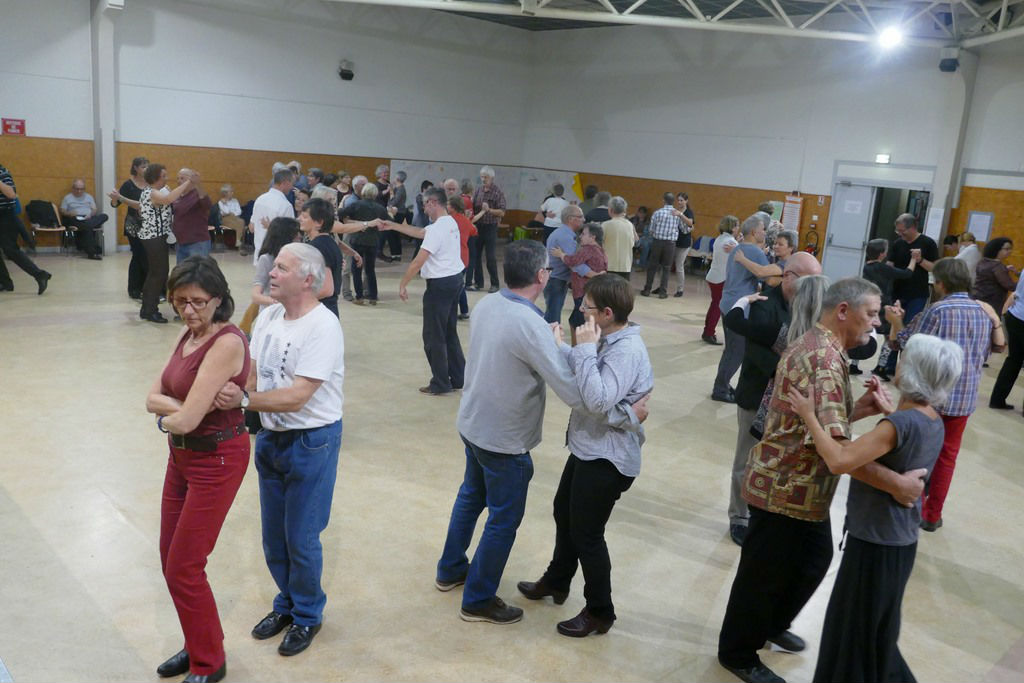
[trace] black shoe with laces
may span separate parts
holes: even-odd
[[[515,623],[521,620],[523,613],[521,608],[509,606],[500,598],[494,597],[488,604],[480,608],[471,609],[463,607],[460,612],[460,619],[469,622],[484,622],[502,625]]]

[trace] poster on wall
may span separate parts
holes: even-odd
[[[802,196],[787,195],[785,199],[782,215],[781,222],[787,230],[799,232],[801,217],[803,200]]]
[[[992,227],[994,220],[994,214],[990,212],[969,211],[967,231],[973,233],[977,242],[986,242],[990,239]]]

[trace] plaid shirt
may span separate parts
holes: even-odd
[[[650,226],[650,235],[655,239],[676,241],[682,224],[680,219],[674,213],[675,209],[672,205],[667,205],[662,208],[655,211],[651,217]]]
[[[473,207],[474,213],[479,213],[482,209],[482,205],[484,202],[488,203],[489,208],[502,210],[506,209],[506,200],[502,190],[493,182],[488,185],[481,185],[476,188],[473,197]],[[490,213],[480,218],[476,225],[498,225],[500,218]]]
[[[910,325],[898,334],[897,341],[902,347],[913,334],[921,333],[928,334],[957,343],[964,350],[964,362],[962,374],[953,388],[945,404],[933,407],[943,416],[969,416],[975,411],[982,367],[989,355],[991,348],[992,322],[981,306],[964,292],[958,292],[950,295],[929,307],[915,318]]]

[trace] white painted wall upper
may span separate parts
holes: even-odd
[[[1024,173],[1024,134],[1020,125],[1024,114],[1024,38],[988,46],[979,52],[979,64],[962,164],[967,168],[1016,173]]]
[[[907,50],[880,57],[874,45],[658,28],[633,27],[543,33],[536,51],[548,65],[538,64],[536,90],[543,94],[532,105],[524,157],[536,166],[563,165],[581,170],[726,185],[829,193],[835,159],[872,161],[877,151],[891,152],[894,162],[934,165],[936,141],[941,129],[942,82],[934,50]]]
[[[233,9],[225,4],[131,0],[119,21],[117,32],[119,44],[120,139],[177,144],[411,158],[520,164],[529,64],[521,55],[512,29],[436,12],[314,2],[292,3],[284,14],[280,2],[249,0]],[[341,59],[354,61],[356,80],[344,83],[337,74]]]
[[[49,0],[45,2],[30,2],[14,0],[0,0],[0,43],[3,47],[4,61],[0,68],[0,117],[26,119],[26,134],[33,136],[78,139],[93,139],[91,66],[90,5],[80,0]]]

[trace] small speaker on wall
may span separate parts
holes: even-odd
[[[350,81],[354,79],[353,63],[348,60],[341,60],[339,67],[339,77],[345,81]]]

